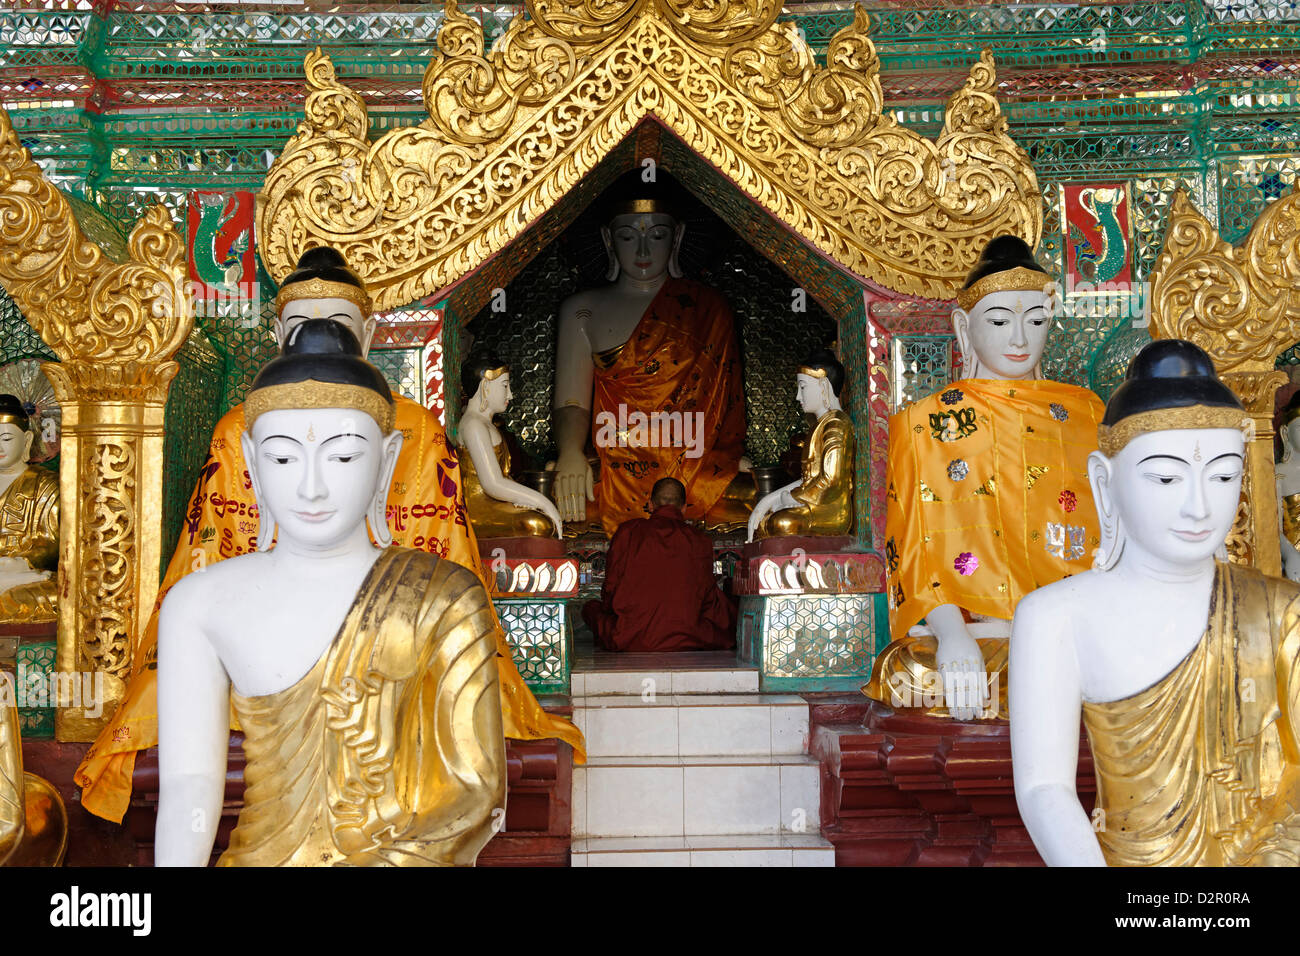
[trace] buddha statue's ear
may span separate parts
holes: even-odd
[[[396,429],[386,437],[382,445],[383,459],[367,519],[371,536],[379,547],[387,547],[393,544],[393,538],[387,522],[386,509],[387,499],[404,439],[402,432]]]
[[[966,310],[959,307],[952,311],[952,323],[958,349],[962,357],[963,365],[960,378],[969,379],[980,377],[981,368],[977,355],[972,347],[969,331],[970,316]]]
[[[683,222],[677,222],[675,228],[673,245],[668,264],[668,272],[671,277],[680,279],[683,275],[679,260],[679,252],[687,225]]]
[[[377,318],[372,314],[363,319],[361,330],[362,332],[359,343],[361,347],[361,353],[363,356],[368,355],[375,331],[377,327]]]
[[[607,225],[601,227],[601,236],[607,256],[608,262],[605,278],[609,281],[615,281],[618,277],[620,270],[619,262],[613,248],[611,231]]]
[[[261,491],[256,459],[256,449],[249,430],[245,429],[240,437],[240,441],[258,512],[257,550],[261,552],[270,551],[277,531],[273,516],[265,506]]]
[[[1113,464],[1111,460],[1099,451],[1094,451],[1088,457],[1088,476],[1098,516],[1100,533],[1100,546],[1094,553],[1093,569],[1106,572],[1114,567],[1123,551],[1124,539],[1114,495],[1110,486]]]
[[[31,457],[31,451],[36,433],[30,430],[26,430],[24,437],[24,442],[22,456],[22,461],[25,463],[29,462]]]

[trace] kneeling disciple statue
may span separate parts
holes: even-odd
[[[224,796],[230,706],[245,732],[245,803],[220,865],[471,865],[493,833],[494,811],[504,806],[505,758],[493,617],[484,588],[470,570],[426,552],[393,546],[384,507],[402,443],[391,393],[381,373],[362,358],[356,338],[340,323],[316,318],[290,332],[283,353],[260,372],[244,404],[247,429],[240,439],[259,508],[258,552],[228,559],[183,579],[171,590],[160,614],[158,664],[160,792],[155,855],[159,865],[205,865],[210,855]]]
[[[1141,350],[1110,400],[1088,471],[1101,522],[1102,542],[1093,568],[1027,595],[1016,611],[1011,647],[1011,740],[1014,782],[1019,811],[1039,852],[1049,865],[1298,865],[1300,859],[1300,586],[1226,561],[1225,540],[1237,514],[1250,420],[1201,348],[1181,340],[1160,340]],[[1090,819],[1077,798],[1075,787],[1081,715],[1091,747],[1097,782],[1097,808]]]
[[[462,448],[461,466],[466,506],[478,539],[560,536],[562,525],[557,506],[543,494],[512,479],[509,449],[492,419],[507,409],[511,397],[509,367],[494,357],[475,357],[465,364],[462,385],[468,400],[458,425],[458,442]]]
[[[844,368],[829,350],[818,350],[798,370],[796,376],[797,397],[803,412],[815,417],[816,423],[806,445],[800,479],[767,495],[755,506],[748,523],[750,540],[772,536],[846,536],[853,528],[854,456],[854,435],[852,422],[842,409],[839,396],[844,382]]]
[[[902,409],[890,419],[886,528],[887,593],[892,643],[877,657],[866,695],[894,707],[923,709],[927,715],[952,718],[1005,717],[1007,639],[1016,603],[1032,589],[1085,569],[1097,536],[1096,516],[1087,483],[1086,458],[1096,447],[1096,429],[1104,409],[1098,397],[1087,389],[1039,378],[1039,364],[1050,328],[1048,293],[1050,279],[1018,236],[1001,236],[989,242],[959,293],[952,320],[965,365],[964,379]]]
[[[28,623],[51,622],[57,619],[57,581],[55,576],[59,547],[59,478],[54,473],[28,464],[33,438],[28,415],[19,399],[4,393],[0,398],[0,623]]]

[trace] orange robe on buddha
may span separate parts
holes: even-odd
[[[136,752],[157,745],[156,652],[158,610],[171,587],[189,573],[226,558],[257,550],[258,512],[240,443],[245,424],[242,404],[231,409],[216,426],[208,456],[187,509],[185,522],[142,639],[133,652],[133,672],[120,707],[87,753],[74,778],[82,790],[82,805],[97,815],[120,823],[129,805]],[[396,395],[396,426],[405,436],[387,503],[388,524],[396,545],[428,551],[467,567],[488,588],[474,535],[467,520],[458,461],[434,412],[404,397]],[[495,633],[505,736],[520,739],[558,738],[572,745],[578,763],[586,761],[582,734],[569,720],[546,713],[521,679],[499,621]]]
[[[600,462],[600,474],[594,490],[604,530],[611,535],[625,520],[646,517],[652,486],[659,478],[676,477],[686,486],[687,504],[683,511],[688,520],[700,519],[716,504],[737,474],[745,439],[745,413],[739,352],[731,309],[721,293],[692,280],[668,278],[623,346],[595,355],[592,419],[594,443]]]

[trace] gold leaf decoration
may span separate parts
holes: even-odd
[[[370,144],[365,103],[339,80],[319,49],[306,58],[308,93],[306,117],[271,169],[258,200],[258,247],[273,276],[281,280],[311,246],[334,245],[363,276],[379,310],[399,307],[444,289],[490,259],[579,183],[639,124],[651,117],[728,176],[745,195],[836,264],[901,294],[951,299],[988,238],[1011,232],[1035,246],[1041,233],[1042,197],[1028,157],[1011,139],[997,101],[993,58],[984,52],[949,104],[945,128],[936,143],[903,127],[884,111],[878,64],[864,9],[831,40],[824,69],[790,23],[777,23],[781,5],[773,0],[531,0],[488,51],[480,25],[450,1],[422,87],[428,118],[417,126],[390,131]]]

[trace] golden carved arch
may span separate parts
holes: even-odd
[[[997,100],[993,59],[986,50],[947,107],[944,129],[936,142],[908,130],[884,112],[878,62],[863,9],[831,41],[823,68],[790,24],[777,24],[780,0],[532,0],[488,52],[480,25],[448,2],[435,57],[423,80],[427,120],[369,141],[366,103],[337,79],[332,62],[318,50],[307,57],[306,117],[270,170],[258,199],[258,248],[273,277],[283,279],[308,247],[333,244],[364,277],[380,310],[398,307],[445,289],[498,253],[579,182],[638,124],[652,116],[804,241],[845,270],[902,294],[951,299],[988,237],[1013,232],[1035,246],[1041,233],[1041,195],[1029,158],[1010,138]]]
[[[1286,374],[1276,370],[1277,356],[1300,340],[1300,195],[1295,192],[1266,206],[1241,246],[1230,246],[1180,189],[1174,200],[1162,250],[1152,273],[1152,335],[1157,338],[1186,338],[1208,351],[1224,381],[1242,401],[1256,425],[1255,439],[1250,444],[1243,493],[1243,506],[1229,543],[1234,559],[1251,564],[1268,574],[1282,574],[1273,453],[1275,391],[1288,380]]]

